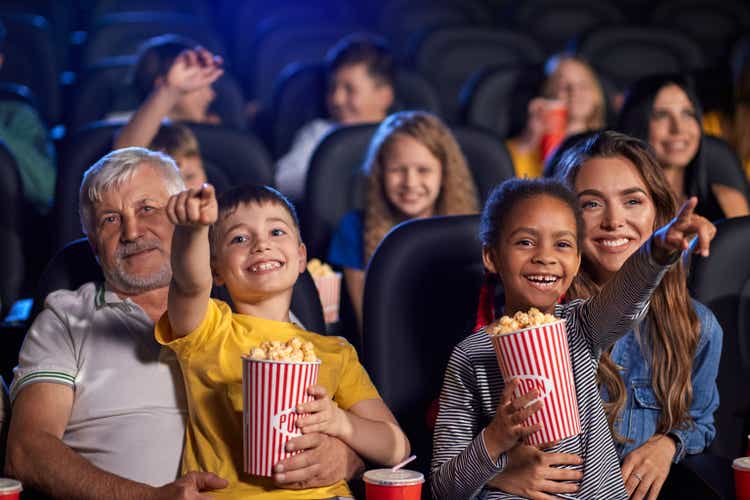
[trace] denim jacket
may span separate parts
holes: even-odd
[[[674,462],[678,462],[687,454],[701,453],[712,441],[716,433],[713,415],[719,404],[719,396],[716,380],[722,346],[722,330],[713,313],[705,305],[692,301],[701,325],[700,338],[693,361],[692,374],[693,395],[690,408],[693,424],[683,429],[673,429],[666,433],[675,438],[677,445]],[[638,336],[633,330],[616,342],[611,352],[612,360],[621,368],[620,373],[627,389],[627,401],[616,424],[617,433],[633,441],[616,445],[621,459],[644,443],[655,434],[661,409],[651,385],[652,371],[650,357],[642,352],[645,343],[638,340],[648,338],[647,326],[644,322]],[[602,390],[602,397],[607,400],[606,391]]]

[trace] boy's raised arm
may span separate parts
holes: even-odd
[[[154,89],[126,124],[115,139],[115,149],[132,146],[143,147],[148,147],[158,132],[163,119],[168,117],[182,96],[188,93],[210,85],[223,74],[222,63],[221,59],[202,48],[183,51],[176,59],[163,79],[155,83]]]
[[[218,208],[213,186],[205,184],[200,191],[189,189],[171,197],[167,205],[167,214],[171,222],[175,224],[175,230],[172,242],[171,253],[172,276],[168,298],[168,316],[173,336],[177,338],[187,335],[198,327],[206,314],[212,283],[212,276],[210,264],[210,248],[208,234],[210,225],[216,222],[218,215]]]

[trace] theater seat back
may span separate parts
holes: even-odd
[[[717,234],[712,244],[709,258],[695,258],[690,280],[695,298],[710,308],[717,317],[724,333],[720,367],[717,381],[720,395],[720,406],[715,414],[717,435],[710,449],[713,453],[732,459],[743,454],[747,445],[747,435],[750,430],[750,400],[745,376],[750,371],[750,258],[750,216],[730,219],[717,223]]]
[[[415,465],[411,466],[428,475],[432,446],[432,434],[427,422],[428,409],[439,394],[447,361],[452,349],[472,329],[483,273],[480,244],[478,236],[479,215],[440,217],[408,221],[394,228],[379,245],[366,272],[364,297],[363,336],[366,367],[384,400],[395,415],[411,442],[412,450],[418,457]]]

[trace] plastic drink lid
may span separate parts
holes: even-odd
[[[367,483],[386,486],[406,486],[424,483],[424,477],[422,473],[413,470],[401,469],[394,471],[390,469],[376,469],[365,472],[362,479]]]
[[[732,468],[736,470],[746,471],[750,471],[750,457],[741,457],[735,459],[732,464]]]
[[[23,488],[22,487],[22,483],[16,480],[7,478],[0,478],[0,493],[6,493],[21,492]]]

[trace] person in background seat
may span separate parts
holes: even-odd
[[[296,135],[289,152],[277,161],[275,182],[280,191],[294,201],[300,201],[303,197],[309,163],[315,148],[326,133],[338,125],[349,125],[381,122],[386,116],[394,100],[394,67],[393,58],[385,41],[366,34],[353,34],[341,40],[331,48],[326,57],[328,88],[326,99],[329,119],[316,119],[305,125]]]

